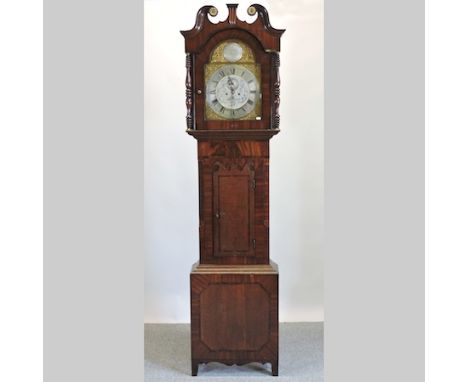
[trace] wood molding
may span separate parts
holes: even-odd
[[[262,264],[240,265],[233,265],[229,264],[225,265],[201,264],[198,262],[194,263],[192,267],[192,273],[199,274],[215,273],[220,274],[253,274],[251,273],[260,274],[278,274],[278,267],[276,263],[270,260],[270,264]]]
[[[254,130],[194,130],[188,129],[187,133],[192,136],[198,140],[246,140],[257,141],[268,140],[281,131],[278,129]]]

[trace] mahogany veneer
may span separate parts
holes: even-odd
[[[279,64],[280,37],[284,31],[271,26],[267,12],[263,6],[256,4],[248,8],[250,13],[259,15],[251,24],[238,19],[236,12],[237,4],[228,4],[228,19],[214,25],[207,15],[218,11],[213,7],[204,5],[198,12],[195,25],[191,30],[181,32],[185,39],[186,63],[186,80],[187,132],[198,141],[200,262],[194,265],[190,277],[191,297],[192,375],[197,375],[198,364],[215,361],[230,365],[252,362],[271,363],[273,375],[278,375],[278,268],[269,258],[269,140],[279,132]],[[224,52],[220,61],[215,60],[218,47],[237,45],[241,50],[241,58],[231,59]],[[221,65],[217,77],[207,72],[214,65]],[[206,109],[216,101],[220,109]],[[256,73],[249,78],[242,77],[250,70]],[[251,104],[253,112],[243,109]],[[229,118],[223,113],[227,109]],[[211,116],[207,110],[217,115]]]

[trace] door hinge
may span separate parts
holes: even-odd
[[[253,248],[255,249],[256,247],[256,239],[252,239]]]
[[[256,180],[254,179],[252,179],[252,189],[254,189],[255,191],[256,185]]]

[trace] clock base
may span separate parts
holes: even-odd
[[[264,265],[206,265],[194,264],[190,277],[191,291],[191,323],[192,375],[197,375],[199,363],[218,362],[229,365],[235,364],[239,365],[251,362],[272,363],[272,375],[278,376],[278,270],[274,261]]]
[[[200,364],[205,364],[209,362],[218,362],[229,366],[232,365],[241,365],[253,362],[258,362],[249,360],[245,361],[233,360],[215,361],[205,360],[192,360],[192,376],[197,376],[198,374],[198,369]],[[274,376],[278,376],[278,360],[277,360],[273,362],[264,362],[267,363],[271,363],[271,375]]]

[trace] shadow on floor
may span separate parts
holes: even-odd
[[[281,323],[280,330],[279,377],[271,377],[271,364],[252,363],[240,366],[228,366],[215,362],[199,365],[199,372],[195,382],[207,380],[211,382],[222,381],[226,382],[237,381],[242,382],[259,381],[258,377],[273,381],[304,381],[323,382],[323,323]],[[195,381],[191,375],[190,348],[190,326],[186,324],[145,324],[145,382],[156,382]]]

